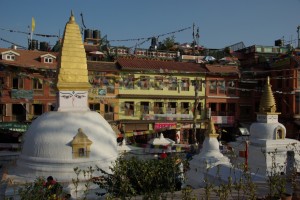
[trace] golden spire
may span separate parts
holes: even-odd
[[[205,133],[205,136],[208,137],[212,137],[217,138],[219,134],[217,134],[215,128],[214,123],[212,119],[213,118],[210,118],[208,123],[208,127]]]
[[[60,59],[58,68],[57,85],[57,89],[60,91],[64,90],[65,91],[87,91],[91,87],[88,81],[88,74],[86,53],[84,48],[79,26],[76,22],[71,10],[71,15],[67,24],[66,25],[62,42],[62,45],[60,53]]]
[[[266,114],[270,113],[277,114],[279,113],[276,113],[276,105],[274,97],[272,91],[270,82],[270,78],[268,76],[267,78],[267,82],[264,87],[263,93],[260,101],[259,112],[259,114]]]

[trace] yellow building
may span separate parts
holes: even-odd
[[[128,58],[117,58],[116,65],[119,70],[118,91],[117,97],[118,103],[113,110],[118,113],[118,122],[122,127],[122,131],[126,132],[126,136],[135,136],[135,141],[144,143],[150,138],[146,136],[150,133],[159,133],[163,132],[165,136],[176,141],[180,138],[180,142],[189,142],[189,137],[194,139],[193,132],[195,123],[200,134],[200,121],[206,117],[204,110],[205,102],[205,91],[202,83],[205,79],[206,70],[200,64],[146,59]],[[196,117],[194,119],[195,107],[197,112]]]

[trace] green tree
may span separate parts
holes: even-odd
[[[175,36],[170,36],[172,37],[168,37],[163,40],[162,43],[158,48],[158,50],[170,50],[175,44]]]
[[[97,167],[97,171],[99,171],[105,175],[98,177],[94,177],[94,183],[98,185],[101,188],[106,190],[112,197],[124,199],[138,195],[142,195],[146,198],[151,199],[156,199],[164,193],[169,192],[173,193],[175,191],[177,180],[178,182],[177,176],[180,172],[178,167],[176,164],[176,158],[172,157],[168,157],[162,160],[153,159],[147,160],[141,160],[134,157],[128,159],[121,158],[117,159],[111,168],[111,174]]]

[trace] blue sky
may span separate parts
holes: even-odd
[[[184,0],[151,0],[149,1],[141,0],[32,0],[18,1],[16,0],[7,1],[1,0],[0,23],[0,48],[6,48],[12,45],[2,39],[27,47],[27,35],[19,33],[6,31],[11,30],[28,32],[28,28],[31,24],[31,18],[34,17],[36,25],[34,33],[49,35],[62,35],[65,25],[69,18],[72,9],[78,25],[82,26],[80,14],[82,12],[86,28],[100,30],[102,36],[106,35],[112,46],[124,46],[133,47],[142,41],[113,42],[115,40],[145,38],[161,35],[159,42],[173,35],[178,43],[192,42],[192,28],[183,31],[177,32],[179,30],[190,27],[194,24],[196,28],[199,27],[199,44],[208,48],[221,48],[243,41],[245,46],[258,45],[273,45],[276,39],[284,38],[286,44],[291,42],[296,47],[297,31],[297,26],[300,25],[300,0]],[[48,42],[53,46],[57,39],[44,37],[32,36],[40,42]],[[151,45],[149,41],[138,47],[147,48]],[[166,35],[165,34],[171,32],[175,32],[174,34]]]

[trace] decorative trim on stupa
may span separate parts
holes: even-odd
[[[262,96],[260,101],[259,112],[257,113],[262,114],[281,114],[278,112],[276,112],[276,104],[275,99],[273,95],[272,89],[271,88],[270,79],[271,78],[267,77],[267,82],[264,87]]]
[[[79,127],[78,132],[74,137],[71,143],[72,147],[72,150],[73,158],[88,158],[90,154],[90,147],[93,142],[92,141],[88,139],[87,135],[83,132],[81,128],[80,129]]]
[[[219,135],[218,133],[217,135],[215,128],[214,123],[212,119],[213,118],[210,118],[208,123],[208,127],[205,133],[205,137],[217,138]]]
[[[73,16],[73,12],[71,12],[71,15],[66,25],[62,42],[62,45],[60,53],[60,59],[58,71],[57,84],[57,89],[60,91],[65,90],[69,91],[78,90],[83,91],[87,91],[92,87],[89,83],[88,78],[87,59],[81,35],[79,26],[75,21],[75,17]]]

